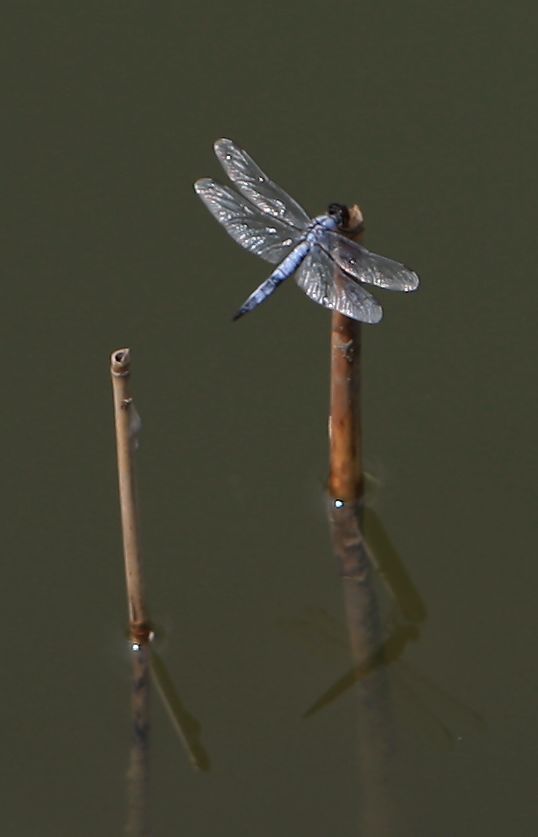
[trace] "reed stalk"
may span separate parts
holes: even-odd
[[[362,495],[363,485],[362,454],[362,435],[360,401],[361,324],[336,311],[332,313],[331,336],[331,365],[329,439],[329,470],[328,491],[333,500],[338,500],[348,503],[359,501]],[[350,210],[350,222],[345,234],[353,240],[360,241],[364,227],[362,212],[355,204]]]
[[[142,556],[139,527],[134,460],[137,434],[140,422],[130,390],[130,350],[126,348],[115,350],[111,356],[111,374],[114,404],[120,505],[129,617],[130,638],[135,643],[146,643],[151,635],[145,599]]]

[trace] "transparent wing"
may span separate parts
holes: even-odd
[[[385,289],[408,292],[415,290],[419,284],[419,276],[413,271],[402,264],[371,252],[358,243],[354,242],[335,232],[325,231],[319,240],[320,246],[328,252],[330,256],[345,273],[361,282],[372,284]]]
[[[208,178],[204,178],[194,183],[194,189],[211,213],[235,241],[249,251],[274,264],[279,263],[300,239],[302,233],[280,222],[264,216],[253,206],[229,187],[223,186]]]
[[[302,207],[290,196],[283,190],[269,179],[248,154],[228,139],[218,139],[214,144],[215,153],[226,173],[229,178],[243,196],[255,206],[265,215],[302,230],[310,223],[311,219]]]
[[[300,266],[295,276],[298,284],[312,300],[325,307],[339,312],[353,319],[372,324],[380,321],[383,313],[380,304],[360,285],[353,279],[343,274],[325,251],[315,244]]]

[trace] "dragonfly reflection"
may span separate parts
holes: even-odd
[[[343,204],[331,203],[326,214],[311,218],[297,202],[266,176],[247,153],[228,139],[218,139],[214,145],[215,154],[236,190],[208,178],[199,179],[194,186],[196,192],[216,219],[222,224],[231,237],[246,249],[277,266],[270,275],[247,299],[235,315],[237,319],[252,310],[268,298],[293,273],[298,284],[311,299],[329,309],[335,310],[353,319],[368,323],[378,323],[382,317],[382,307],[364,287],[363,283],[390,290],[413,291],[418,287],[419,279],[415,272],[397,262],[370,252],[361,245],[345,237],[342,233],[349,223],[349,211]]]
[[[397,675],[397,692],[408,696],[406,715],[417,713],[423,723],[430,727],[430,732],[436,729],[445,744],[458,745],[465,739],[484,730],[485,724],[482,714],[440,687],[408,661],[404,661],[401,656],[408,641],[416,638],[416,632],[411,624],[403,625],[394,623],[384,643],[383,652],[384,659],[371,660],[372,664],[361,669],[353,668],[340,677],[304,712],[303,717],[308,718],[330,705],[358,682],[366,678],[381,664],[389,664],[393,675]],[[327,649],[332,660],[340,652],[344,654],[349,643],[344,626],[322,608],[309,607],[299,616],[287,623],[286,628],[318,654]]]

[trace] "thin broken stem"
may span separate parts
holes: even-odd
[[[148,641],[151,633],[146,609],[135,478],[134,457],[139,420],[130,390],[130,349],[118,349],[111,354],[111,373],[114,403],[120,502],[124,555],[131,640],[138,643]]]
[[[360,404],[360,379],[361,327],[359,323],[335,311],[332,315],[331,340],[331,372],[329,434],[330,459],[328,487],[331,498],[349,503],[361,500],[363,485],[362,460],[362,434]],[[363,230],[363,217],[360,208],[356,205],[350,208],[350,221],[346,235],[353,240],[360,240]]]

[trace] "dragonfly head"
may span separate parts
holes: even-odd
[[[331,203],[328,207],[327,214],[335,219],[339,228],[344,228],[349,225],[350,217],[348,208],[344,205],[337,203]]]

